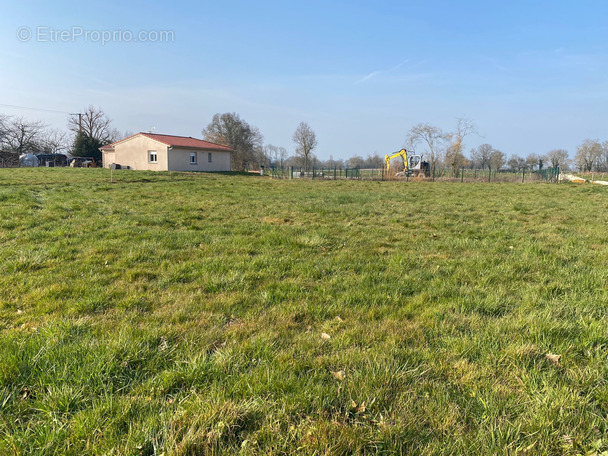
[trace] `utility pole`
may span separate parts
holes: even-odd
[[[83,113],[70,113],[70,115],[75,116],[73,115],[78,115],[78,119],[79,131],[82,132],[82,119]]]

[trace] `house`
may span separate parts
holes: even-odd
[[[107,168],[115,165],[136,170],[179,171],[230,171],[232,148],[222,145],[190,137],[157,134],[141,132],[108,145],[101,147],[103,167]]]

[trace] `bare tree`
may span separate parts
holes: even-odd
[[[439,128],[426,123],[419,123],[410,129],[407,135],[406,141],[413,150],[417,144],[423,144],[428,149],[429,159],[432,169],[434,169],[441,158],[441,150],[444,145],[448,141],[449,135]]]
[[[70,115],[68,122],[69,129],[75,133],[82,131],[87,137],[96,139],[103,144],[108,144],[121,139],[121,135],[119,131],[111,126],[111,121],[101,109],[90,105],[81,115]]]
[[[309,156],[316,147],[317,143],[316,135],[309,125],[304,122],[300,122],[292,138],[296,146],[296,154],[304,159],[304,167],[305,171],[308,171],[309,160]]]
[[[445,155],[444,161],[445,165],[451,169],[454,176],[458,176],[460,169],[468,166],[470,162],[464,155],[461,150],[456,143],[450,143],[446,150]]]
[[[499,150],[495,149],[493,149],[491,154],[490,157],[490,163],[491,169],[496,170],[500,169],[501,167],[505,165],[506,161],[506,159],[504,153]]]
[[[267,144],[269,145],[264,146],[265,155],[272,166],[277,166],[278,156],[279,152],[279,148],[278,147],[271,144]]]
[[[239,117],[237,113],[225,113],[223,114],[215,114],[209,124],[202,132],[206,140],[220,144],[226,145],[235,150],[232,156],[232,165],[234,170],[247,170],[254,164],[262,149],[263,137],[257,128],[250,125]]]
[[[477,134],[477,128],[471,120],[466,118],[457,118],[457,127],[455,132],[450,134],[449,137],[450,143],[446,151],[446,156],[445,160],[447,165],[451,168],[454,176],[458,175],[459,169],[467,165],[468,161],[463,153],[465,137],[471,134]]]
[[[54,129],[48,129],[43,132],[41,136],[41,148],[44,153],[49,154],[59,154],[67,151],[70,147],[70,141],[65,131]]]
[[[0,151],[3,151],[7,146],[6,141],[9,128],[9,123],[10,117],[5,115],[0,115]]]
[[[601,143],[597,140],[586,139],[584,143],[577,148],[577,152],[574,160],[578,169],[582,171],[592,171],[595,165],[597,168],[597,163],[601,158],[603,149]]]
[[[269,144],[264,147],[265,154],[272,167],[273,166],[283,168],[284,162],[287,155],[287,151],[284,147],[280,147]]]
[[[508,161],[507,164],[512,171],[519,171],[523,169],[525,169],[526,165],[525,163],[525,159],[519,156],[515,155],[511,155],[511,156]]]
[[[42,139],[44,132],[47,128],[46,124],[40,121],[34,121],[30,122],[20,117],[18,118],[11,118],[6,126],[4,138],[5,147],[10,151],[20,154],[29,153],[39,153],[42,149]]]
[[[491,166],[491,158],[494,148],[489,144],[483,144],[477,147],[479,148],[471,150],[471,158],[475,166],[479,168],[484,169],[489,166]]]
[[[365,161],[362,156],[356,155],[347,159],[345,163],[346,167],[351,168],[360,168],[365,166]]]
[[[329,160],[327,160],[326,165],[327,167],[332,168],[344,168],[345,165],[343,160],[342,159],[334,160],[332,155],[331,154]]]
[[[525,160],[525,164],[526,168],[528,168],[532,170],[536,166],[538,166],[540,160],[541,162],[542,158],[542,157],[537,154],[533,153],[531,153],[526,156]]]
[[[547,153],[547,158],[550,162],[552,167],[565,166],[568,159],[568,154],[567,150],[563,149],[554,149]]]
[[[285,164],[285,161],[287,157],[287,151],[285,147],[280,146],[279,149],[278,153],[278,157],[281,169],[282,168],[283,168]]]

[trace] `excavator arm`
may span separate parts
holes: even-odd
[[[404,149],[399,150],[401,151],[396,152],[391,155],[386,154],[385,156],[386,170],[387,174],[389,173],[390,169],[390,162],[391,160],[400,156],[403,158],[404,164],[404,171],[408,172],[407,171],[408,167],[407,156],[407,151]]]

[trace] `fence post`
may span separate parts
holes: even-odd
[[[488,167],[489,171],[488,176],[488,182],[491,182],[491,167]]]
[[[434,183],[435,179],[435,168],[433,165],[433,173],[432,180]]]
[[[525,175],[525,168],[523,168],[522,171],[522,183],[524,183]]]
[[[464,167],[462,167],[461,172],[461,183],[464,182]]]
[[[334,180],[336,180],[336,167],[334,167]]]

